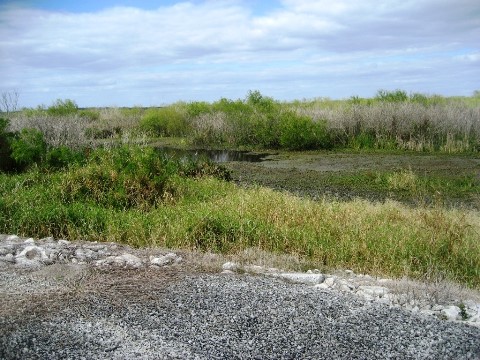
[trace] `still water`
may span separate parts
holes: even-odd
[[[200,149],[190,150],[180,149],[168,147],[158,147],[157,149],[169,155],[177,156],[181,157],[192,156],[202,158],[207,158],[215,162],[219,163],[235,161],[252,162],[259,162],[264,161],[266,157],[271,154],[261,153],[253,153],[245,151],[225,150],[216,150]]]

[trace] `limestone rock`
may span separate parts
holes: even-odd
[[[306,273],[281,273],[279,274],[275,274],[275,276],[277,276],[286,280],[296,283],[308,284],[313,285],[323,283],[326,277],[322,274]]]
[[[445,306],[441,311],[442,314],[446,319],[451,320],[461,320],[460,311],[461,311],[459,307],[454,305],[450,305],[452,306]]]
[[[21,252],[15,256],[16,263],[18,266],[33,267],[39,266],[43,265],[45,261],[48,261],[48,257],[44,249],[40,247],[33,245],[27,245]]]
[[[174,253],[168,253],[168,254],[158,257],[150,256],[150,261],[151,265],[152,265],[160,267],[170,265],[176,263],[182,262],[182,258]]]
[[[222,265],[222,269],[225,271],[229,271],[234,272],[238,270],[239,268],[238,264],[237,264],[233,262],[227,262]]]

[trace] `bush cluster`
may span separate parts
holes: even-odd
[[[20,133],[23,128],[35,129],[43,133],[44,139],[49,147],[67,146],[71,148],[82,148],[99,139],[115,138],[124,141],[138,136],[169,137],[185,137],[195,145],[211,147],[218,146],[299,150],[340,148],[401,150],[457,153],[480,152],[480,104],[478,97],[462,98],[447,98],[440,96],[415,93],[409,94],[402,90],[379,90],[373,98],[362,98],[354,96],[347,100],[331,100],[324,98],[307,101],[280,102],[257,91],[250,91],[244,99],[232,100],[224,98],[212,103],[202,102],[180,102],[160,108],[117,108],[80,110],[73,100],[57,100],[50,106],[24,110],[9,116],[11,131]]]
[[[216,144],[220,143],[237,146],[269,148],[284,148],[293,150],[331,148],[331,141],[328,135],[325,122],[321,120],[317,121],[286,108],[280,103],[269,97],[263,96],[259,91],[250,91],[244,100],[230,100],[223,98],[209,106],[204,103],[194,103],[188,104],[187,113],[196,114],[191,120],[194,131],[192,136],[195,143],[202,145]]]
[[[55,170],[67,167],[71,164],[81,162],[84,158],[84,154],[83,150],[75,150],[65,146],[60,146],[56,147],[48,145],[42,132],[33,128],[24,128],[18,132],[7,131],[9,121],[5,119],[0,118],[0,172],[14,172],[23,171],[34,166],[40,166],[47,170]]]
[[[168,107],[148,110],[142,118],[139,125],[142,130],[154,136],[161,136],[159,137],[168,136],[168,137],[185,136],[189,132],[187,118],[179,110],[172,106]]]

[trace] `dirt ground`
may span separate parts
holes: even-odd
[[[387,197],[409,204],[416,205],[419,200],[401,193],[389,192],[355,185],[349,186],[339,185],[330,181],[332,177],[351,176],[368,173],[373,174],[383,172],[403,170],[411,170],[417,174],[435,176],[450,179],[468,176],[478,178],[480,185],[480,157],[440,155],[411,154],[353,153],[322,152],[285,152],[266,156],[263,162],[230,162],[226,164],[231,170],[234,181],[242,185],[261,185],[315,199],[325,197],[330,197],[341,200],[350,200],[357,197],[368,199],[374,201],[384,201]],[[480,192],[476,191],[466,197],[445,199],[447,204],[457,206],[480,209]]]

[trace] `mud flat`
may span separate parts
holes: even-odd
[[[417,194],[413,194],[382,188],[374,183],[374,178],[386,173],[405,170],[411,171],[421,177],[427,177],[438,183],[451,183],[467,178],[471,179],[470,189],[464,193],[447,194],[441,201],[446,205],[480,209],[480,157],[442,155],[407,154],[316,152],[284,152],[264,157],[264,161],[252,163],[246,162],[231,162],[227,164],[231,170],[235,181],[243,185],[250,185],[255,184],[293,193],[297,195],[315,198],[329,197],[341,200],[350,200],[357,197],[375,201],[383,201],[388,198],[414,205],[425,202],[433,202],[436,193],[434,189],[420,199]]]

